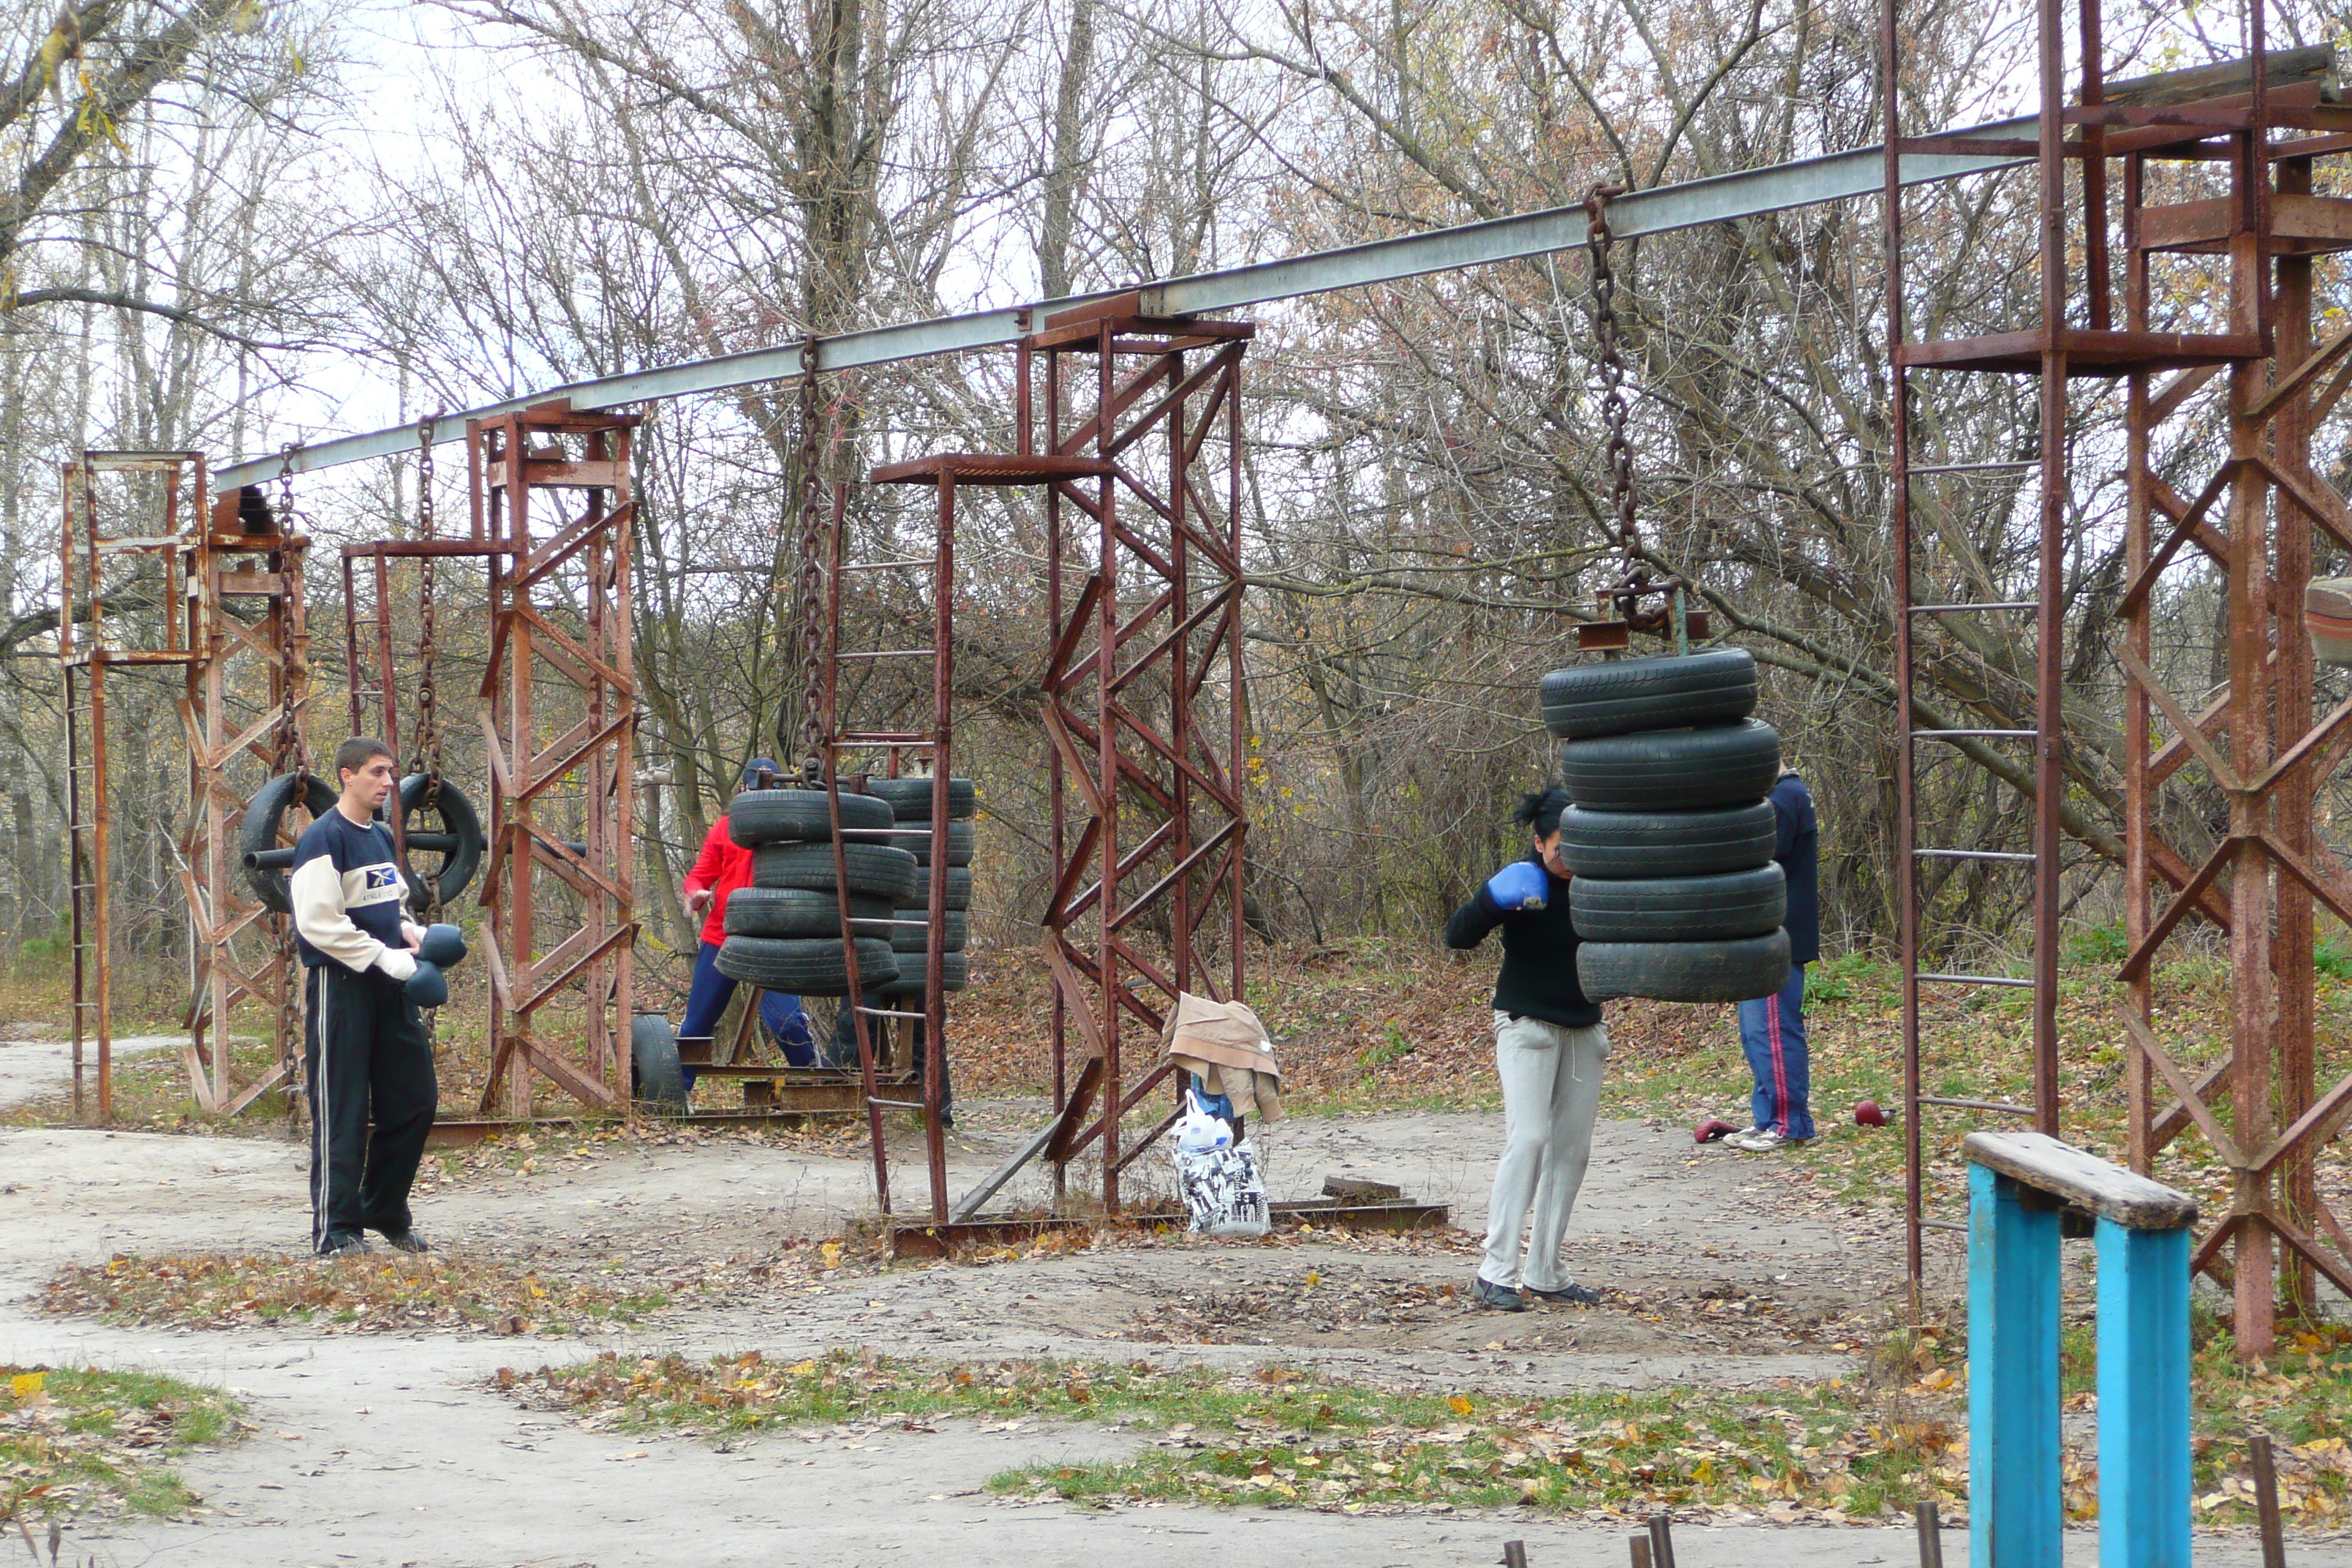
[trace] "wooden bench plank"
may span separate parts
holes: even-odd
[[[2042,1133],[1978,1131],[1967,1136],[1963,1148],[1969,1161],[2132,1229],[2162,1230],[2193,1226],[2199,1207],[2194,1198]]]

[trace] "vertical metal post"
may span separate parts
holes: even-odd
[[[1902,975],[1900,1034],[1903,1057],[1903,1131],[1906,1151],[1905,1192],[1906,1272],[1912,1313],[1918,1315],[1924,1268],[1918,932],[1915,743],[1911,736],[1916,627],[1909,462],[1909,383],[1900,350],[1906,338],[1904,287],[1899,87],[1903,55],[1898,43],[1899,0],[1880,0],[1884,175],[1882,240],[1885,278],[1885,328],[1890,376],[1889,524],[1893,577],[1895,699],[1894,721],[1895,780],[1896,798],[1894,871],[1899,960]]]
[[[1066,613],[1065,521],[1060,485],[1053,484],[1044,490],[1046,563],[1047,626],[1051,634],[1064,627]],[[1069,1002],[1061,984],[1050,984],[1049,1020],[1054,1110],[1057,1118],[1066,1108],[1070,1090],[1067,1036]],[[1047,747],[1050,862],[1057,877],[1068,862],[1066,784],[1063,754],[1058,744]],[[1045,451],[1055,451],[1060,436],[1060,352],[1045,351],[1045,379],[1043,416]],[[1030,441],[1028,413],[1033,399],[1027,385],[1037,361],[1025,340],[1018,349],[1024,392],[1023,441]],[[1066,1201],[1067,1159],[1052,1162],[1055,1206]],[[1049,708],[1058,700],[1055,691],[1041,694]],[[1059,941],[1059,931],[1047,931],[1048,943]]]
[[[2152,730],[2150,700],[2137,681],[2126,680],[2122,689],[2125,743],[2125,935],[2127,951],[2138,952],[2154,922],[2153,878],[2147,832],[2151,802],[2148,760]],[[2153,420],[2149,374],[2141,370],[2127,378],[2126,418],[2126,573],[2137,584],[2154,556],[2151,444]],[[2140,213],[2145,189],[2145,157],[2135,153],[2126,163],[2123,205],[2126,227],[2126,327],[2132,331],[2148,331],[2150,317],[2148,261],[2140,245]],[[2152,1169],[2153,1068],[2143,1052],[2127,1049],[2125,1070],[2127,1119],[2126,1163],[2144,1176]],[[2153,654],[2149,598],[2146,595],[2124,611],[2126,646],[2145,666]],[[2126,981],[2124,1007],[2144,1026],[2153,1026],[2153,973],[2144,969]]]
[[[2242,359],[2231,364],[2229,395],[2231,456],[2241,463],[2231,483],[2225,593],[2228,635],[2230,761],[2243,778],[2258,775],[2270,761],[2272,680],[2266,613],[2270,571],[2269,488],[2261,467],[2267,431],[2252,409],[2265,389],[2262,363]],[[2266,800],[2235,793],[2230,798],[2230,826],[2238,846],[2231,857],[2231,1016],[2235,1057],[2234,1136],[2243,1148],[2262,1149],[2273,1137],[2273,999],[2270,864],[2258,836],[2270,826]],[[2261,1224],[2237,1227],[2234,1286],[2239,1352],[2249,1356],[2271,1352],[2275,1282],[2272,1233]],[[2261,264],[2259,236],[2242,229],[2231,238],[2233,326],[2242,333],[2257,331],[2267,285]],[[2242,201],[2268,178],[2252,133],[2236,137],[2236,188]],[[2258,1200],[2267,1180],[2254,1172],[2233,1172],[2239,1201]]]
[[[1104,1067],[1104,1111],[1101,1140],[1104,1205],[1107,1213],[1118,1213],[1119,1127],[1125,1086],[1120,1050],[1124,1009],[1117,920],[1119,895],[1118,766],[1121,742],[1116,668],[1118,642],[1118,567],[1121,546],[1116,524],[1117,483],[1108,473],[1100,479],[1097,561],[1100,588],[1097,607],[1097,724],[1100,750],[1097,785],[1105,806],[1098,821],[1099,886],[1096,909]],[[1111,457],[1115,376],[1113,321],[1106,316],[1098,327],[1096,354],[1096,453],[1103,458]]]
[[[2056,1014],[2059,944],[2058,925],[2063,773],[2063,574],[2065,544],[2067,362],[2063,345],[2067,300],[2063,43],[2059,0],[2040,0],[2041,115],[2039,129],[2041,305],[2042,342],[2040,397],[2041,457],[2036,628],[2035,788],[2032,944],[2035,1126],[2054,1136],[2060,1129]]]
[[[2189,1262],[2192,1236],[2189,1229],[2130,1229],[2103,1215],[2095,1225],[2098,1264],[2096,1307],[2100,1558],[2102,1568],[2189,1568],[2191,1487]]]
[[[2276,1001],[2272,1034],[2275,1057],[2276,1115],[2281,1124],[2293,1126],[2310,1106],[2314,1094],[2315,1005],[2314,899],[2308,888],[2290,874],[2275,876],[2275,922],[2272,963]],[[2267,598],[2276,633],[2273,647],[2275,745],[2281,752],[2297,743],[2312,725],[2315,675],[2311,643],[2294,625],[2294,608],[2303,605],[2314,565],[2312,521],[2305,510],[2282,498],[2275,509],[2276,540]],[[2313,350],[2313,261],[2308,255],[2279,254],[2275,259],[2277,292],[2272,318],[2275,339],[2272,383],[2303,363]],[[2313,770],[2295,768],[2271,785],[2273,833],[2287,850],[2309,862],[2315,854]],[[2310,468],[2311,403],[2307,390],[2290,398],[2273,415],[2273,457],[2285,473],[2308,484],[2318,480]],[[2307,1143],[2289,1152],[2280,1165],[2280,1197],[2289,1216],[2308,1234],[2318,1208],[2315,1165]],[[2304,1312],[2316,1304],[2315,1276],[2306,1259],[2290,1248],[2280,1258],[2281,1289],[2291,1311]],[[2305,158],[2276,164],[2279,194],[2307,196],[2313,189],[2313,164]]]
[[[941,473],[938,488],[933,595],[934,629],[932,673],[933,730],[929,863],[926,892],[926,944],[923,996],[925,1044],[922,1091],[932,1221],[943,1225],[948,1219],[948,1183],[942,1110],[946,1069],[944,905],[950,842],[951,706],[953,685],[953,637],[955,476],[951,468]]]
[[[1970,1447],[1970,1552],[1972,1568],[2060,1568],[2063,1536],[2060,1428],[2060,1236],[2054,1205],[2030,1205],[2021,1184],[1979,1163],[1970,1165],[1969,1366]]]

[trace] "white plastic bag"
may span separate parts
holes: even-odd
[[[1246,1143],[1194,1151],[1178,1148],[1175,1158],[1180,1188],[1191,1219],[1191,1231],[1213,1237],[1264,1237],[1269,1230],[1268,1201],[1254,1149]]]
[[[1234,1141],[1232,1126],[1222,1119],[1210,1114],[1203,1109],[1196,1092],[1189,1088],[1185,1090],[1188,1110],[1176,1125],[1176,1143],[1180,1153],[1199,1153],[1231,1146]]]

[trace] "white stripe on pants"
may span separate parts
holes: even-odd
[[[1498,1012],[1494,1015],[1497,1071],[1505,1100],[1506,1147],[1496,1173],[1481,1279],[1510,1289],[1523,1283],[1519,1242],[1532,1206],[1533,1230],[1528,1240],[1523,1282],[1532,1289],[1557,1290],[1572,1282],[1560,1257],[1568,1223],[1587,1166],[1609,1043],[1603,1026],[1573,1027]]]

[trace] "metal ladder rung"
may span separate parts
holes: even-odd
[[[844,563],[840,568],[844,573],[919,567],[932,567],[936,565],[936,561],[926,559],[910,559],[858,563]]]
[[[2038,601],[2002,601],[1999,602],[1955,602],[1911,605],[1907,612],[1914,615],[2026,610],[2040,608]]]
[[[860,1005],[854,1009],[856,1013],[869,1016],[920,1020],[927,1018],[927,1014],[870,1007]]]
[[[1912,740],[1948,740],[1965,738],[2021,739],[2037,737],[2041,731],[2031,729],[1964,729],[1914,730],[1907,732]]]
[[[2015,470],[2041,467],[2041,458],[1934,465],[1909,468],[1906,469],[1906,476],[1961,472],[1982,472]]]
[[[2038,859],[2038,856],[2031,852],[2011,852],[1941,848],[1922,848],[1913,850],[1915,858],[2031,863]]]
[[[2034,984],[2032,980],[1999,976],[1939,973],[1921,973],[1915,977],[1917,982],[2032,989]]]
[[[1918,1096],[1917,1104],[2030,1117],[2039,1115],[2036,1107],[1958,1097],[1932,1096]]]
[[[927,1109],[924,1102],[887,1100],[877,1097],[868,1097],[868,1104],[875,1107],[891,1109],[923,1110]]]
[[[835,656],[840,660],[870,660],[895,658],[936,658],[936,649],[929,647],[919,647],[841,653]]]
[[[1923,1217],[1920,1222],[1922,1228],[1927,1229],[1967,1233],[1969,1228],[1968,1223]]]

